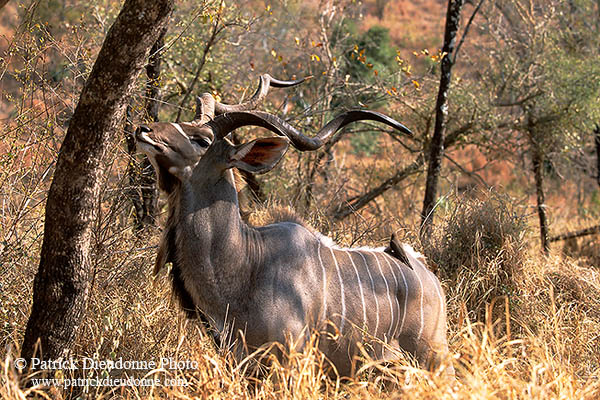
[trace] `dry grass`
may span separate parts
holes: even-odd
[[[35,256],[29,263],[4,269],[0,281],[3,288],[2,341],[7,350],[0,362],[2,368],[0,394],[1,398],[66,398],[80,396],[83,389],[89,398],[207,398],[220,399],[241,398],[264,399],[297,398],[416,398],[520,398],[593,399],[600,395],[598,376],[600,372],[600,280],[597,270],[563,256],[539,257],[534,250],[519,249],[519,268],[513,268],[509,283],[512,290],[501,297],[489,296],[482,286],[492,287],[496,281],[475,276],[474,265],[490,277],[507,268],[506,259],[501,257],[513,243],[509,240],[500,243],[494,257],[483,251],[484,243],[473,243],[475,250],[456,274],[444,280],[449,296],[451,360],[457,371],[457,382],[450,382],[438,374],[420,370],[400,354],[397,362],[389,364],[368,361],[364,370],[354,379],[341,381],[330,378],[328,363],[317,349],[315,336],[312,345],[300,350],[284,348],[285,362],[280,363],[264,351],[257,352],[239,364],[227,350],[216,351],[196,323],[185,319],[170,301],[169,286],[164,276],[152,283],[150,272],[158,230],[153,229],[140,239],[127,231],[121,232],[118,240],[111,240],[98,266],[88,314],[76,343],[75,358],[92,357],[101,360],[158,360],[165,357],[196,362],[195,368],[142,370],[94,369],[82,375],[73,375],[70,370],[56,371],[46,378],[57,378],[60,382],[77,377],[150,378],[164,382],[167,378],[186,385],[67,388],[37,386],[27,389],[19,388],[19,379],[13,366],[28,314],[23,309],[30,296],[30,284],[36,264]],[[258,378],[249,372],[255,368],[257,360],[270,360]],[[468,307],[478,298],[484,313],[468,313]],[[270,218],[262,210],[252,217],[260,223]],[[489,212],[485,207],[463,206],[472,211]],[[469,285],[478,279],[485,283]]]

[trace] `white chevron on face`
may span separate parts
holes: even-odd
[[[171,124],[176,130],[179,133],[187,139],[188,139],[188,137],[183,130],[180,124],[176,123],[171,123]]]

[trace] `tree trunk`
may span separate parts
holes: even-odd
[[[532,163],[535,180],[537,203],[537,209],[540,226],[540,235],[541,245],[544,253],[548,255],[549,251],[548,228],[545,200],[545,196],[543,188],[543,162],[544,158],[542,153],[538,147],[534,144],[532,147]]]
[[[146,68],[147,81],[146,82],[146,111],[148,116],[151,121],[155,122],[159,121],[158,115],[159,111],[160,89],[160,77],[162,57],[162,53],[164,45],[164,40],[167,30],[167,25],[165,25],[161,32],[159,37],[150,50],[150,56]],[[144,157],[145,160],[148,157]]]
[[[446,127],[446,119],[448,112],[448,94],[451,82],[451,72],[454,62],[453,53],[455,46],[456,35],[459,27],[461,9],[465,0],[448,0],[448,4],[445,29],[444,42],[442,51],[444,55],[441,62],[441,74],[439,90],[435,108],[436,116],[434,132],[429,147],[428,166],[425,193],[421,218],[422,218],[422,232],[426,231],[431,222],[434,208],[436,202],[438,182],[441,168],[441,163],[444,152],[444,139]]]
[[[126,0],[118,17],[108,33],[88,79],[84,87],[61,148],[46,205],[44,235],[38,272],[35,277],[33,292],[33,304],[20,354],[26,359],[32,358],[39,340],[44,359],[55,359],[68,354],[86,309],[91,286],[92,269],[90,259],[90,244],[93,225],[98,207],[99,185],[104,172],[101,166],[101,160],[122,119],[126,96],[134,85],[136,77],[143,67],[150,47],[155,43],[173,7],[173,0]]]
[[[385,14],[385,9],[387,5],[389,2],[389,0],[376,0],[375,2],[376,14],[377,18],[381,21],[384,18]]]

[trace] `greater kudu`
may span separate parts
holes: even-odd
[[[306,137],[277,116],[257,111],[243,111],[255,107],[265,96],[270,83],[280,87],[290,86],[300,82],[277,81],[264,74],[258,91],[249,102],[238,106],[226,106],[215,102],[209,94],[199,98],[196,120],[187,124],[157,123],[140,126],[136,132],[137,147],[149,157],[158,174],[160,187],[169,193],[169,217],[157,257],[156,268],[160,269],[167,262],[171,262],[174,289],[184,308],[191,312],[200,311],[206,315],[216,330],[222,332],[228,324],[234,332],[243,332],[246,345],[255,347],[300,336],[313,329],[331,329],[327,321],[337,325],[336,339],[321,340],[321,347],[340,375],[347,376],[353,373],[360,342],[371,336],[379,340],[373,344],[371,356],[385,359],[390,357],[390,348],[401,349],[414,355],[421,365],[437,364],[447,352],[445,303],[443,291],[437,278],[424,264],[423,258],[408,245],[392,242],[389,248],[342,248],[335,245],[330,239],[295,221],[284,221],[261,227],[252,227],[241,221],[232,167],[255,173],[263,173],[273,168],[286,152],[289,143],[301,151],[318,149],[335,132],[352,121],[369,120],[381,122],[406,134],[411,132],[397,121],[379,113],[361,110],[345,112],[331,121],[314,137]],[[275,132],[279,136],[258,139],[234,147],[225,137],[236,128],[249,125],[263,127]]]

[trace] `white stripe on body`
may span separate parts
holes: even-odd
[[[408,285],[403,271],[401,265],[399,265],[395,257],[389,256],[395,264],[401,275],[405,290],[405,292],[404,290],[405,295],[403,303],[403,309],[402,318],[399,329],[396,334],[400,334],[403,330],[403,326],[405,321],[406,313],[408,298]]]
[[[354,269],[359,287],[361,298],[363,314],[363,325],[361,329],[366,327],[367,325],[367,321],[366,308],[364,294],[360,277],[358,270],[354,262],[350,252],[346,252],[349,258]]]
[[[327,318],[327,279],[326,272],[322,259],[320,250],[321,246],[321,242],[319,239],[318,244],[318,256],[322,272],[323,280],[323,297],[322,316],[324,322]]]
[[[409,288],[404,271],[396,258],[384,252],[384,248],[371,248],[367,247],[351,248],[343,248],[336,245],[331,238],[318,233],[317,234],[319,241],[323,241],[331,249],[350,252],[355,252],[360,255],[367,270],[371,283],[371,287],[376,307],[376,323],[375,330],[372,334],[376,337],[379,324],[379,306],[373,278],[367,261],[362,251],[374,253],[380,272],[385,282],[393,320],[393,307],[389,293],[389,286],[377,257],[375,253],[381,253],[393,260],[394,264],[400,273],[404,287],[405,297],[403,303],[402,318],[397,318],[393,336],[399,335],[403,331],[406,315]],[[420,320],[420,326],[417,341],[421,338],[424,328],[424,289],[422,280],[419,274],[412,266],[411,269],[415,275],[419,284],[420,290],[420,308],[419,312]],[[410,245],[403,244],[403,248],[407,254],[411,263],[417,264],[427,274],[432,272],[418,259],[419,255]],[[440,312],[443,312],[443,297],[434,277],[429,276],[429,278],[435,286],[440,304]],[[396,287],[398,287],[398,281],[389,261],[386,257],[386,259],[396,282]],[[337,262],[334,255],[334,260],[340,279],[340,283],[342,283]],[[398,297],[395,296],[398,309],[400,308]],[[354,262],[352,266],[357,266]]]
[[[419,275],[416,271],[413,270],[415,276],[416,276],[419,283],[420,289],[420,329],[417,338],[417,343],[420,339],[424,328],[424,323],[423,296],[423,285],[421,279]]]
[[[394,278],[395,284],[395,292],[393,297],[394,297],[398,311],[398,316],[396,320],[396,324],[394,328],[394,330],[391,337],[395,337],[398,332],[398,326],[400,322],[400,313],[401,311],[397,293],[399,288],[398,280],[397,279],[393,268],[389,260],[390,255],[386,253],[383,253],[385,259],[387,264],[391,271]],[[404,313],[403,316],[404,318]]]
[[[394,314],[392,302],[390,295],[390,291],[388,283],[384,273],[381,267],[381,265],[377,256],[375,252],[371,252],[375,258],[378,268],[383,279],[385,284],[386,288],[387,295],[390,308],[390,325],[387,332],[387,338],[389,338],[391,334],[391,330],[393,326]]]
[[[432,273],[418,258],[420,254],[414,251],[412,247],[404,243],[402,246],[405,253],[409,259],[413,264],[418,265],[422,269],[424,274],[427,275],[432,282],[438,296],[439,302],[439,312],[442,313],[443,311],[443,304],[444,304],[442,295],[437,283]],[[423,315],[423,294],[421,294],[421,315]],[[419,283],[421,284],[421,281],[419,275],[415,273],[419,279]]]
[[[336,257],[335,256],[334,251],[331,247],[330,249],[331,255],[332,255],[337,272],[340,284],[342,311],[340,329],[340,335],[341,333],[342,335],[345,322],[345,316],[346,310],[345,301],[344,286],[341,274]]]
[[[376,324],[375,331],[371,334],[376,337],[379,323],[379,306],[375,289],[375,287],[373,279],[365,257],[364,256],[360,251],[356,251],[361,257],[363,260],[365,267],[367,270],[370,279],[372,292],[375,300],[376,310]]]

